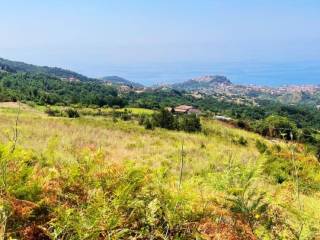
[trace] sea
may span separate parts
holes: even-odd
[[[101,77],[114,75],[122,77],[131,81],[141,83],[147,86],[169,84],[181,82],[197,77],[208,75],[221,75],[225,76],[235,84],[243,84],[247,85],[252,84],[262,86],[270,86],[275,87],[287,85],[316,85],[320,84],[320,59],[319,61],[283,62],[233,62],[221,63],[217,62],[213,63],[208,62],[204,63],[191,62],[183,63],[179,62],[165,63],[154,63],[106,64],[103,68],[103,74],[100,68],[99,70]]]

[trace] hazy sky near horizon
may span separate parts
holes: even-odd
[[[76,70],[91,76],[109,74],[108,69],[115,69],[116,65],[121,72],[121,66],[136,65],[167,64],[185,63],[192,64],[210,63],[251,62],[287,63],[294,62],[320,62],[320,0],[314,0],[169,0],[34,0],[16,0],[0,1],[1,11],[0,32],[0,57],[24,61],[36,64],[58,66]]]

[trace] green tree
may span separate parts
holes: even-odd
[[[257,132],[261,133],[263,135],[271,137],[283,138],[287,140],[289,140],[292,138],[297,138],[297,133],[298,133],[296,124],[292,121],[286,117],[284,117],[276,115],[271,115],[264,119],[264,120],[260,121],[256,127]]]
[[[189,115],[183,116],[181,122],[180,120],[180,124],[179,129],[180,129],[187,132],[194,132],[201,131],[201,126],[200,119],[194,114]]]
[[[174,122],[175,122],[174,115],[170,112],[165,109],[161,109],[159,113],[155,113],[153,116],[153,120],[155,124],[155,126],[162,128],[173,130],[176,129]]]

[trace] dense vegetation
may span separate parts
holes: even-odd
[[[7,60],[2,58],[0,58],[0,70],[12,73],[24,73],[43,74],[60,78],[67,78],[65,79],[73,78],[82,81],[88,81],[92,80],[87,77],[72,71],[67,70],[55,67],[38,66],[21,62]]]
[[[157,109],[168,106],[175,106],[181,104],[189,104],[199,108],[209,117],[215,114],[228,116],[236,120],[235,125],[242,128],[259,133],[266,136],[281,138],[292,139],[290,134],[294,134],[293,138],[303,142],[311,143],[315,145],[319,144],[320,138],[319,134],[320,126],[320,111],[311,106],[299,105],[285,105],[278,102],[261,100],[258,106],[238,104],[232,102],[220,101],[213,97],[208,97],[200,99],[193,98],[184,92],[179,92],[172,89],[167,91],[146,92],[141,94],[131,93],[127,96],[129,104],[136,107],[142,107],[152,109]],[[274,126],[272,132],[270,126]]]
[[[201,125],[199,117],[198,118],[195,114],[189,115],[176,115],[171,112],[166,110],[167,109],[162,109],[157,113],[153,114],[151,119],[145,116],[142,120],[142,124],[144,124],[147,130],[148,129],[152,129],[154,126],[170,130],[180,130],[188,132],[196,132],[201,131]]]
[[[13,74],[5,73],[0,73],[0,101],[31,101],[37,104],[44,105],[48,104],[51,105],[67,105],[74,104],[104,106],[114,106],[116,105],[121,107],[125,105],[125,101],[119,97],[116,89],[98,82],[72,82],[42,74],[22,73]]]

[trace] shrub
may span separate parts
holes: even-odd
[[[200,120],[195,114],[187,115],[175,115],[171,112],[168,111],[164,109],[161,109],[159,113],[155,113],[152,118],[153,121],[155,126],[171,130],[180,130],[188,132],[194,132],[201,131],[202,126],[201,125]]]
[[[299,141],[312,144],[315,145],[317,145],[317,141],[318,142],[315,136],[315,131],[311,129],[307,128],[305,128],[299,133],[298,137]]]
[[[316,177],[317,173],[320,169],[319,165],[314,162],[310,162],[307,164],[305,164],[300,161],[294,160],[295,162],[294,164],[291,159],[288,159],[281,157],[274,156],[270,155],[265,163],[264,167],[264,171],[266,175],[272,178],[276,183],[281,184],[284,182],[289,181],[294,182],[297,177],[299,180],[299,187],[301,191],[305,193],[309,193],[315,191],[319,191],[320,187],[320,180]]]
[[[139,115],[138,120],[138,124],[142,126],[143,125],[144,125],[147,118],[148,117],[144,114],[140,114],[142,115]]]
[[[242,135],[238,140],[238,143],[241,145],[246,146],[248,142]]]
[[[250,129],[249,125],[246,121],[242,120],[238,120],[236,123],[236,126],[242,129],[250,130],[248,129]]]
[[[201,131],[201,126],[200,119],[194,114],[190,115],[188,115],[181,117],[182,119],[179,123],[179,129],[188,132],[196,132]]]
[[[282,138],[287,140],[291,140],[291,136],[293,139],[297,139],[298,135],[297,125],[292,121],[289,119],[285,117],[275,115],[271,115],[256,124],[256,132],[257,132],[265,136],[273,137],[278,138]]]
[[[161,109],[159,113],[155,113],[153,116],[153,121],[154,119],[155,126],[162,128],[173,130],[177,128],[176,127],[174,123],[175,121],[174,115],[170,112],[164,109]]]
[[[262,154],[266,152],[268,148],[266,144],[263,142],[259,140],[256,140],[256,145],[255,143],[257,150],[258,148],[258,151]]]
[[[45,111],[45,112],[48,116],[57,117],[61,117],[63,115],[61,111],[52,109],[53,108],[47,108]]]
[[[126,108],[122,114],[121,112],[121,119],[124,121],[128,121],[132,119],[132,114],[130,110],[129,112]]]
[[[248,142],[243,136],[241,136],[238,138],[232,139],[232,142],[236,144],[242,145],[243,146],[247,146]]]
[[[145,129],[150,130],[154,130],[154,126],[151,120],[149,119],[151,118],[146,118],[144,122]]]
[[[80,116],[77,110],[72,108],[69,108],[65,110],[65,112],[67,116],[67,117],[72,118],[76,118],[80,117]]]

